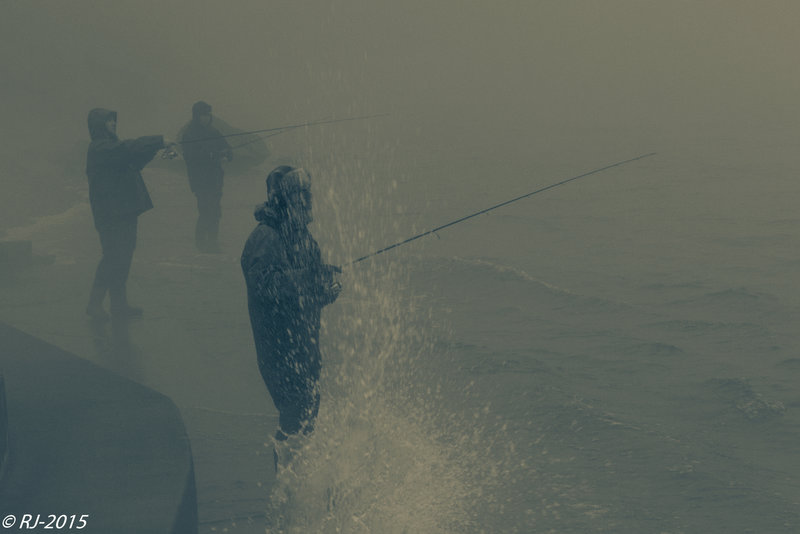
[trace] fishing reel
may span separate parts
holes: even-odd
[[[173,145],[168,147],[164,148],[161,155],[161,159],[172,160],[178,158],[179,154]]]

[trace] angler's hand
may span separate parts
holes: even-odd
[[[327,303],[331,303],[336,300],[341,292],[342,286],[336,275],[342,272],[340,267],[333,265],[326,264],[320,266],[320,280]]]
[[[341,268],[339,266],[327,264],[322,264],[319,268],[318,274],[321,284],[325,286],[333,284],[337,279],[336,275],[342,272]]]
[[[325,304],[329,304],[335,301],[338,297],[342,290],[342,285],[337,281],[333,281],[331,284],[324,288],[324,298]]]

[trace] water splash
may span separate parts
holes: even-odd
[[[490,413],[488,407],[472,415],[457,412],[463,399],[444,401],[435,376],[423,376],[420,359],[436,357],[431,344],[403,315],[413,316],[414,307],[375,298],[358,303],[362,313],[351,323],[352,330],[341,332],[336,358],[328,366],[321,382],[323,401],[315,432],[307,438],[289,464],[281,467],[270,499],[271,532],[312,532],[459,533],[484,531],[480,526],[500,508],[496,500],[497,489],[520,475],[511,472],[514,445],[497,431],[490,438],[482,420]]]
[[[421,337],[401,316],[413,312],[413,307],[397,305],[385,294],[378,298],[361,283],[351,287],[362,297],[368,292],[372,298],[357,298],[341,316],[351,318],[338,328],[335,356],[329,360],[321,384],[323,401],[315,431],[303,444],[290,463],[279,471],[268,516],[275,519],[275,532],[461,532],[466,517],[469,491],[463,466],[456,461],[456,451],[445,442],[445,435],[435,422],[438,410],[431,400],[419,395],[411,369],[423,343]]]
[[[436,345],[424,301],[408,293],[410,269],[391,259],[371,262],[345,273],[346,293],[324,315],[324,368],[320,386],[322,403],[314,432],[301,441],[289,462],[280,467],[269,501],[267,531],[277,533],[450,533],[489,532],[489,518],[503,514],[502,488],[529,474],[515,465],[514,445],[501,430],[484,424],[490,419],[488,406],[472,413],[466,408],[467,386],[458,399],[442,393],[442,378],[430,363],[443,355]],[[361,232],[348,229],[349,205],[358,204],[362,212],[376,212],[385,196],[373,194],[375,181],[367,178],[368,187],[330,188],[326,202],[339,208],[334,218],[344,254],[361,249],[368,239],[364,227],[380,233],[379,225],[361,225]]]

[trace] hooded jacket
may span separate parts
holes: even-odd
[[[116,112],[100,108],[90,110],[88,117],[88,125],[91,141],[87,154],[86,171],[88,179],[90,203],[96,228],[119,220],[135,217],[152,208],[153,204],[141,175],[141,171],[165,145],[161,135],[140,137],[136,139],[122,141],[106,128],[106,121],[116,117]]]
[[[192,192],[199,193],[221,194],[222,190],[224,173],[221,162],[223,156],[232,157],[231,147],[217,128],[210,124],[203,124],[196,114],[192,120],[188,123],[183,132],[180,139],[182,146],[183,155]]]
[[[318,343],[321,309],[335,299],[323,289],[330,274],[326,275],[326,266],[322,264],[319,247],[307,228],[291,228],[272,207],[265,203],[256,208],[255,217],[259,223],[247,240],[241,259],[241,265],[247,286],[248,304],[254,338],[260,364],[269,368],[276,369],[292,363],[296,364],[319,359]]]

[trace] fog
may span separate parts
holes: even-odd
[[[254,2],[81,2],[3,2],[2,43],[4,140],[2,166],[5,181],[65,180],[58,166],[86,136],[85,117],[89,108],[103,106],[118,110],[122,136],[163,133],[172,138],[189,116],[190,104],[201,98],[213,103],[217,114],[246,131],[325,118],[390,112],[375,134],[404,147],[418,147],[444,138],[466,154],[489,153],[498,162],[526,160],[526,168],[534,171],[538,161],[613,160],[617,155],[687,146],[705,135],[729,135],[792,123],[798,118],[793,99],[799,80],[792,61],[797,42],[791,23],[799,9],[792,2],[771,2],[757,6],[749,2],[445,2]],[[3,196],[25,207],[37,202],[31,193],[15,196],[12,191]],[[16,178],[32,167],[49,177]],[[53,168],[37,168],[42,159],[53,162]]]
[[[797,462],[789,442],[800,436],[796,320],[800,315],[796,249],[799,153],[796,149],[800,3],[781,1],[499,0],[309,1],[0,1],[0,81],[4,138],[0,146],[0,239],[31,239],[36,253],[55,256],[54,263],[5,284],[1,320],[167,394],[176,402],[187,424],[195,458],[201,531],[261,532],[266,519],[293,532],[549,532],[732,532],[745,525],[757,532],[793,532],[800,520]],[[274,477],[270,457],[255,454],[274,431],[275,412],[257,373],[238,258],[269,170],[278,163],[300,163],[315,176],[315,220],[311,228],[327,259],[339,264],[483,208],[597,168],[653,152],[657,155],[584,179],[412,243],[345,272],[343,297],[324,314],[323,346],[327,368],[319,428],[293,476]],[[156,207],[142,217],[130,285],[133,299],[147,310],[118,349],[116,334],[88,332],[82,314],[100,247],[89,215],[85,163],[88,111],[96,106],[117,110],[120,139],[159,133],[174,141],[197,99],[211,103],[216,116],[245,131],[364,116],[368,118],[293,129],[267,139],[271,158],[257,167],[226,173],[220,255],[196,254],[190,239],[196,213],[182,162],[157,159],[142,172]],[[340,493],[338,512],[328,505],[333,488]],[[256,517],[249,529],[233,519]]]

